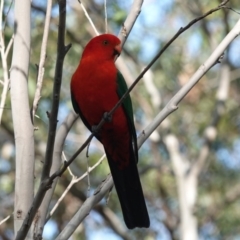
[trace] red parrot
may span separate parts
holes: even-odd
[[[75,111],[79,115],[83,122],[90,131],[94,131],[94,127],[99,123],[105,114],[111,110],[127,90],[127,85],[122,75],[117,69],[114,62],[116,58],[120,55],[121,49],[120,45],[121,41],[115,36],[110,34],[104,34],[91,39],[86,46],[83,52],[79,65],[72,77],[71,82],[71,95],[73,107]],[[137,227],[149,227],[150,223],[137,168],[138,156],[136,132],[134,124],[132,105],[130,96],[127,96],[123,103],[114,113],[111,118],[106,121],[100,130],[96,134],[96,138],[103,144],[106,154],[115,186],[119,199],[126,225],[130,229]]]

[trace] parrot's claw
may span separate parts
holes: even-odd
[[[105,122],[111,122],[112,120],[112,116],[108,114],[110,113],[106,112],[103,114],[103,118]],[[99,132],[98,125],[93,125],[91,128],[91,132],[96,136],[98,133]]]
[[[112,115],[109,115],[108,111],[107,113],[106,111],[103,115],[103,119],[107,122],[111,122],[112,120]]]
[[[98,126],[97,125],[93,125],[91,128],[91,132],[95,135],[97,135],[97,134],[99,130],[98,131]]]

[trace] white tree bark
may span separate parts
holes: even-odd
[[[165,138],[165,142],[168,149],[173,166],[173,168],[176,178],[179,199],[180,217],[181,221],[180,225],[181,235],[181,240],[197,240],[198,238],[197,218],[194,214],[194,209],[197,198],[197,190],[198,176],[190,171],[190,162],[182,156],[179,150],[179,143],[177,139],[174,135],[170,134]]]
[[[34,187],[34,147],[33,126],[30,117],[30,112],[28,95],[28,74],[30,50],[30,26],[31,22],[30,17],[31,0],[16,0],[14,13],[15,17],[14,23],[15,27],[15,33],[11,71],[10,75],[11,83],[11,101],[16,150],[16,168],[15,191],[14,225],[15,235],[21,226],[33,201]],[[28,235],[27,239],[31,239],[32,231],[30,231]]]

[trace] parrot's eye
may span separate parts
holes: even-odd
[[[110,43],[106,40],[104,40],[103,43],[103,45],[108,45]]]

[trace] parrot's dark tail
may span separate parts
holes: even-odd
[[[137,165],[134,160],[130,161],[128,166],[122,170],[119,169],[116,163],[111,158],[107,153],[108,161],[117,193],[118,195],[122,210],[124,219],[126,226],[130,229],[137,227],[143,227],[148,228],[150,224],[149,216],[148,213],[143,193],[139,176],[138,172]]]

